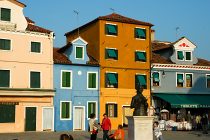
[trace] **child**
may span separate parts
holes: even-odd
[[[122,125],[118,125],[118,130],[115,131],[114,134],[112,134],[109,136],[110,140],[124,140],[125,132],[124,133],[123,126]]]
[[[157,122],[158,121],[154,122],[154,134],[156,138],[156,140],[163,140],[162,133],[160,130],[159,125],[158,127],[159,123]]]

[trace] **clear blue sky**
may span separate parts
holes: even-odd
[[[37,25],[44,27],[51,30],[55,32],[56,36],[54,43],[54,47],[59,47],[64,46],[66,42],[64,34],[67,32],[72,30],[77,27],[77,21],[76,14],[72,11],[76,9],[79,13],[79,24],[80,26],[100,16],[111,14],[112,12],[111,8],[115,9],[115,12],[122,15],[139,20],[149,22],[155,25],[152,27],[157,31],[155,36],[156,40],[169,41],[176,41],[179,37],[185,36],[193,42],[198,47],[195,51],[196,56],[202,58],[210,60],[210,0],[18,0],[22,2],[27,5],[24,11],[25,16],[29,17],[36,22]],[[177,37],[176,34],[176,27],[180,27],[177,31]]]

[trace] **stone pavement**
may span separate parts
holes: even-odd
[[[14,133],[0,134],[0,140],[15,140],[13,139],[22,140],[59,140],[59,136],[63,133],[71,134],[74,138],[74,140],[89,140],[89,133],[87,132],[81,131],[83,132],[79,131],[71,132],[73,131],[70,131],[66,132],[30,132],[18,133]],[[200,131],[163,131],[163,134],[164,140],[210,140],[210,131],[209,134],[202,134],[202,132]],[[99,132],[97,140],[102,140],[102,132]],[[127,132],[126,130],[126,135],[125,140],[129,140],[128,137]],[[141,140],[140,138],[139,140]]]

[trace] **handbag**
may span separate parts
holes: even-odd
[[[92,134],[97,134],[98,132],[98,130],[93,129]]]

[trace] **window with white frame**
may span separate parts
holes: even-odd
[[[153,72],[152,75],[153,82],[153,86],[160,86],[160,73],[158,72]]]
[[[0,70],[0,87],[10,87],[10,70]]]
[[[97,84],[98,86],[97,80],[98,76],[97,78],[97,72],[88,72],[87,75],[88,80],[87,78],[88,89],[97,89]]]
[[[61,101],[60,104],[60,119],[63,120],[70,120],[71,118],[71,102],[69,101]]]
[[[190,51],[177,51],[177,60],[184,61],[184,60],[187,61],[191,61],[192,59],[192,52]]]
[[[11,40],[7,39],[0,39],[0,50],[11,50]]]
[[[192,76],[193,78],[192,74],[185,74],[186,87],[192,87]]]
[[[31,52],[38,53],[42,52],[41,51],[41,43],[39,42],[31,42]]]
[[[184,74],[182,73],[177,73],[177,81],[176,79],[177,83],[177,87],[183,87],[184,85]]]
[[[61,73],[61,88],[72,88],[72,71],[64,70],[62,70]]]
[[[95,101],[89,101],[87,104],[88,108],[87,106],[88,110],[88,118],[90,118],[90,114],[94,113],[96,116],[97,118],[97,102]]]
[[[146,39],[146,29],[142,28],[135,28],[134,31],[135,38],[142,39]]]
[[[118,34],[118,29],[117,25],[111,24],[105,24],[105,33],[106,35],[110,35],[117,36]]]
[[[84,55],[84,47],[82,46],[76,46],[75,54],[75,58],[78,59],[83,59]]]
[[[210,89],[210,74],[208,75],[206,75],[206,80],[207,84],[206,84],[208,89],[209,87]]]
[[[108,117],[117,117],[118,115],[118,108],[117,110],[118,106],[116,103],[108,103],[105,105],[106,109],[106,113]]]

